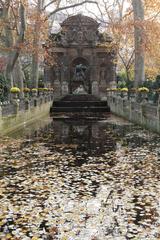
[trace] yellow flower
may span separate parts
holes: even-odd
[[[149,92],[149,89],[145,87],[140,87],[139,89],[138,87],[138,92]]]
[[[120,91],[127,92],[128,92],[128,88],[121,88]]]
[[[37,236],[34,236],[33,235],[32,240],[38,240],[41,239]]]
[[[10,90],[11,93],[19,93],[20,91],[21,90],[17,87],[12,87]]]

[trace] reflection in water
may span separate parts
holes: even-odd
[[[160,218],[159,199],[160,195],[159,178],[159,149],[160,145],[159,136],[148,132],[112,116],[105,121],[73,121],[69,120],[59,121],[52,121],[52,119],[42,119],[35,124],[16,133],[16,139],[2,139],[6,145],[0,155],[0,182],[1,186],[0,195],[0,203],[2,207],[0,211],[0,239],[63,239],[86,240],[98,239],[102,240],[115,239],[119,240],[128,239],[160,239],[159,230]]]

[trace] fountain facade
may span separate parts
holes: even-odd
[[[59,33],[50,35],[50,41],[45,46],[47,54],[45,73],[45,80],[47,85],[55,89],[55,100],[58,100],[67,95],[91,94],[102,99],[106,96],[106,88],[113,87],[115,84],[115,51],[111,37],[109,35],[100,33],[99,29],[99,23],[91,18],[80,14],[67,18],[61,25],[61,30]]]

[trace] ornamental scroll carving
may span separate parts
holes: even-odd
[[[84,45],[88,44],[95,43],[97,39],[97,36],[95,32],[91,30],[84,30],[76,29],[78,30],[74,29],[76,30],[71,30],[61,36],[61,41],[62,45],[66,45],[66,44],[68,45],[73,43],[74,45],[75,43]]]

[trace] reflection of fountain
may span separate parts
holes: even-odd
[[[54,125],[54,135],[56,143],[61,144],[77,145],[77,149],[76,150],[79,156],[81,156],[86,152],[92,152],[95,156],[107,151],[113,151],[114,148],[115,150],[115,143],[112,138],[111,138],[104,132],[105,124],[103,125],[101,122],[83,121],[84,122],[71,120],[67,120],[65,121],[55,121],[53,127]],[[106,134],[107,136],[107,142],[103,139],[106,139]]]
[[[85,131],[87,127],[86,125],[82,126],[74,126],[74,130],[79,134],[81,135],[84,134]]]
[[[82,64],[78,64],[77,66],[76,64],[75,70],[75,74],[74,79],[77,81],[84,81],[86,78],[86,73],[87,67],[86,66]]]

